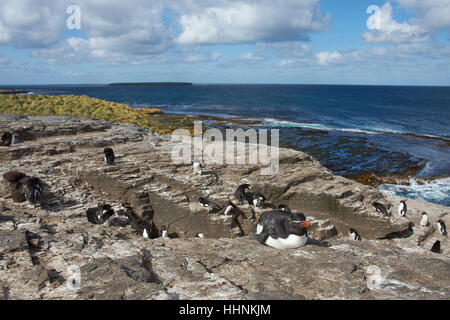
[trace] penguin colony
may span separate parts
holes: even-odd
[[[256,239],[263,244],[279,249],[298,248],[308,243],[307,229],[310,225],[303,213],[292,213],[290,208],[283,204],[276,207],[267,201],[266,197],[262,194],[249,192],[250,184],[243,184],[238,186],[235,192],[235,198],[241,206],[246,201],[255,208],[272,209],[263,212],[252,230]],[[39,178],[30,176],[17,171],[9,171],[2,176],[12,187],[11,198],[16,202],[22,202],[27,201],[34,205],[43,203],[43,193],[44,184]],[[111,218],[115,213],[109,204],[102,204],[94,208],[87,209],[86,213],[87,219],[90,223],[97,224],[111,223]],[[239,208],[229,199],[223,207],[206,198],[199,196],[198,201],[205,207],[209,208],[211,213],[218,213],[225,216],[239,214]],[[0,146],[9,147],[17,142],[17,135],[6,131],[1,137]],[[103,150],[105,163],[109,165],[115,165],[115,155],[113,149],[108,147]],[[373,202],[374,209],[388,218],[391,214],[384,205],[378,202]],[[406,200],[401,200],[397,210],[399,216],[405,217],[407,212]],[[429,218],[426,212],[422,212],[419,225],[426,228],[430,223]],[[360,241],[361,237],[354,228],[349,228],[349,238],[353,241]],[[440,218],[437,222],[437,230],[443,235],[447,235],[446,225]],[[193,164],[193,169],[196,174],[203,175],[203,166],[197,159]],[[437,253],[441,253],[441,243],[438,239],[433,245],[430,251]],[[161,238],[169,238],[168,228],[163,225],[160,229],[159,234]],[[150,237],[147,228],[143,228],[142,235],[145,239]],[[195,236],[202,239],[206,236],[200,232]]]

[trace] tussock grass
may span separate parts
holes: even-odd
[[[85,95],[0,95],[0,113],[19,114],[34,116],[70,116],[103,120],[114,122],[133,123],[156,132],[163,134],[169,134],[174,130],[180,128],[188,129],[189,131],[193,130],[193,121],[187,117],[170,115],[166,115],[159,109],[155,108],[149,109],[141,108],[133,109],[127,105],[89,97]]]

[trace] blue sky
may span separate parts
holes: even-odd
[[[3,0],[0,5],[0,85],[15,84],[65,84],[152,81],[188,81],[196,83],[275,83],[342,84],[433,85],[450,85],[450,0],[403,0],[381,1],[348,0],[344,1],[326,0],[286,0],[277,2],[266,0],[170,0],[131,0],[127,1],[111,0]],[[68,30],[66,22],[72,16],[65,11],[69,5],[79,6],[80,14],[80,29]],[[368,28],[367,21],[372,15],[365,12],[370,5],[378,5],[379,13],[376,28]]]

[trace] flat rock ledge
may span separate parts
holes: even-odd
[[[450,299],[450,269],[447,237],[440,235],[434,226],[440,217],[450,227],[449,208],[432,204],[409,200],[407,218],[399,218],[396,213],[399,198],[381,193],[373,188],[333,174],[313,158],[299,151],[279,148],[279,172],[272,176],[260,175],[261,165],[207,164],[203,175],[194,174],[191,164],[175,164],[170,157],[175,144],[169,136],[159,135],[134,125],[68,117],[34,117],[0,114],[0,133],[10,130],[19,135],[19,143],[8,147],[0,147],[0,175],[14,169],[40,178],[46,183],[44,203],[40,206],[13,202],[8,182],[0,181],[0,299]],[[210,212],[199,204],[198,197],[206,197],[223,206],[228,199],[234,200],[236,186],[249,183],[253,192],[262,192],[273,205],[287,204],[294,212],[304,212],[311,224],[309,245],[295,250],[278,250],[262,245],[251,237],[251,228],[263,210],[243,204],[233,216],[223,216]],[[131,223],[94,225],[87,221],[86,210],[102,203],[111,204],[119,220],[125,216]],[[113,147],[117,165],[109,166],[104,163],[102,149],[107,146]],[[390,218],[381,216],[371,205],[374,201],[384,203],[393,214]],[[423,209],[430,215],[431,225],[423,229],[418,223]],[[349,227],[357,229],[363,241],[348,241]],[[162,224],[168,226],[171,239],[158,238],[158,231]],[[432,245],[439,238],[442,246],[442,254],[429,252]],[[151,240],[142,237],[143,227],[149,230]],[[197,232],[202,232],[206,238],[195,238]]]

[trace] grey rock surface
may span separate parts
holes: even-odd
[[[395,211],[400,199],[342,177],[334,175],[317,161],[304,153],[288,149],[279,149],[279,173],[268,177],[260,174],[261,165],[206,164],[203,176],[194,173],[191,164],[175,164],[170,157],[174,145],[169,136],[159,135],[134,125],[67,117],[30,117],[0,114],[0,132],[8,130],[18,133],[21,142],[10,147],[0,147],[0,175],[14,169],[45,181],[45,201],[40,205],[14,202],[11,196],[11,186],[4,181],[0,181],[0,298],[7,299],[450,299],[450,268],[447,238],[435,231],[435,222],[440,218],[450,225],[447,207],[409,200],[406,218],[398,217]],[[252,238],[251,229],[263,210],[244,203],[231,217],[212,213],[198,202],[198,197],[206,197],[222,206],[230,199],[236,204],[234,193],[237,185],[250,183],[252,192],[261,192],[273,205],[286,204],[295,212],[303,212],[312,225],[308,233],[310,240],[306,246],[295,250],[279,250],[264,246]],[[87,221],[86,210],[104,203],[110,204],[116,213],[106,224],[92,224]],[[103,161],[102,149],[111,146],[116,154],[116,165],[110,166]],[[392,213],[391,217],[382,217],[371,205],[374,201],[384,203]],[[423,209],[430,215],[431,225],[427,229],[417,225]],[[357,229],[363,241],[348,240],[349,227]],[[438,239],[442,242],[442,254],[430,253],[431,245]],[[160,225],[168,226],[171,239],[158,238]],[[151,239],[141,237],[145,227]],[[194,238],[199,231],[207,238]],[[418,247],[418,237],[424,238]]]

